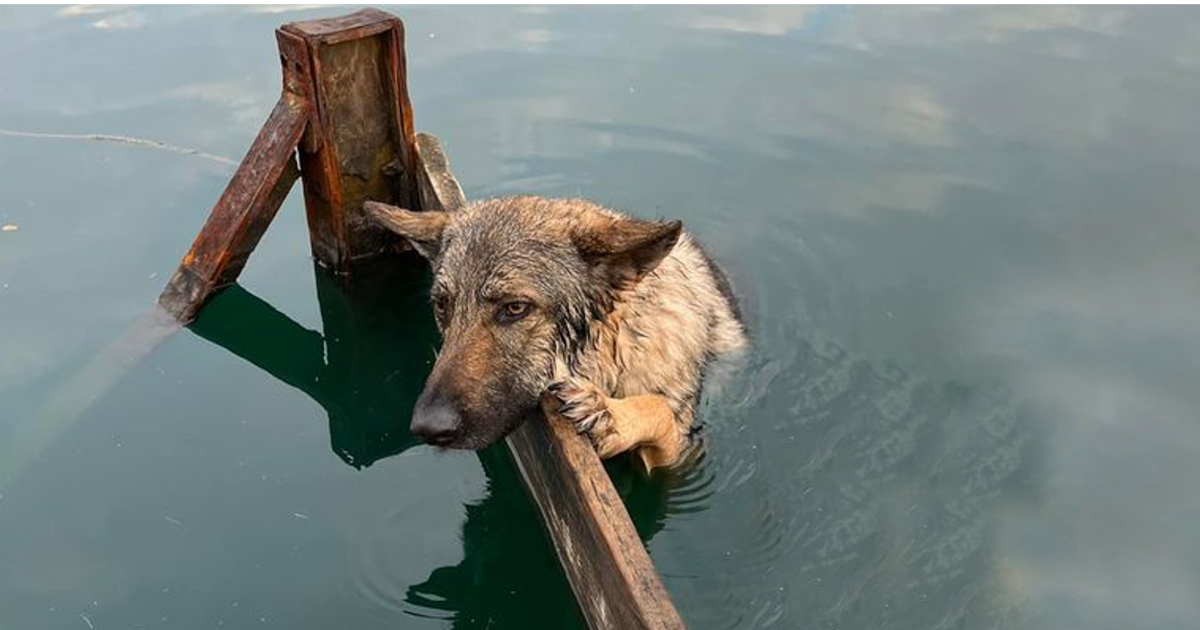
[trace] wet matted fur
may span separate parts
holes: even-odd
[[[431,297],[444,344],[412,416],[412,431],[429,443],[451,448],[482,448],[502,438],[539,404],[590,437],[603,458],[635,449],[647,468],[676,464],[687,452],[705,368],[714,357],[743,348],[747,340],[735,301],[724,275],[677,222],[640,221],[584,200],[513,197],[474,202],[455,212],[413,212],[372,203],[368,209],[378,221],[408,239],[431,264],[434,276]]]

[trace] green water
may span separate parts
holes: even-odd
[[[691,628],[1015,628],[1176,629],[1200,627],[1200,492],[1200,11],[1126,8],[707,8],[658,9],[396,9],[407,22],[410,89],[418,128],[440,135],[469,197],[518,193],[583,196],[645,216],[679,217],[731,269],[757,343],[746,364],[714,377],[701,410],[711,440],[707,458],[683,476],[643,480],[618,461],[610,469],[667,586]],[[147,628],[582,628],[581,619],[528,500],[503,452],[437,454],[407,434],[407,414],[437,347],[420,267],[375,269],[345,287],[310,263],[300,195],[290,197],[236,287],[222,294],[191,329],[170,333],[144,316],[229,178],[231,167],[220,159],[102,141],[0,135],[0,224],[16,226],[0,233],[0,630]],[[341,10],[0,7],[0,129],[58,134],[113,134],[152,139],[238,160],[267,114],[280,89],[273,27]]]

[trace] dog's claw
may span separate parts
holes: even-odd
[[[557,403],[556,414],[571,423],[577,433],[585,435],[595,444],[610,431],[609,424],[610,417],[606,398],[593,384],[577,379],[570,379],[553,383],[547,387],[547,391]]]
[[[601,415],[607,412],[607,410],[600,410],[592,413],[578,423],[576,429],[578,433],[590,433],[595,426]]]

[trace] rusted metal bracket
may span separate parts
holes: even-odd
[[[304,131],[311,107],[308,102],[289,94],[283,94],[203,227],[159,298],[159,305],[184,324],[193,319],[201,306],[215,291],[234,282],[299,175],[294,156],[296,145]]]
[[[190,323],[214,292],[234,282],[297,178],[302,179],[313,258],[340,273],[349,273],[360,261],[404,247],[394,235],[371,222],[362,209],[363,201],[374,200],[419,210],[455,211],[466,201],[436,137],[414,133],[406,82],[403,23],[397,17],[369,8],[343,17],[287,24],[276,31],[283,71],[282,96],[160,298],[159,305],[181,323]],[[617,493],[591,445],[560,421],[539,417],[528,418],[506,443],[540,512],[558,556],[589,626],[595,630],[680,630],[684,627]]]
[[[284,75],[280,99],[159,300],[160,306],[184,323],[193,320],[199,308],[215,291],[234,282],[297,178],[302,177],[313,256],[319,263],[346,274],[355,263],[403,246],[396,236],[372,223],[362,211],[362,202],[371,199],[418,209],[416,143],[406,79],[403,24],[398,17],[368,8],[343,17],[287,24],[275,31]]]
[[[416,191],[417,158],[412,111],[407,89],[403,23],[398,17],[369,8],[343,17],[287,24],[276,31],[286,74],[295,73],[297,87],[311,96],[315,111],[299,152],[313,254],[317,261],[340,272],[349,272],[356,261],[373,257],[396,247],[401,242],[395,235],[371,222],[361,209],[364,200],[388,200],[411,209],[420,209]]]

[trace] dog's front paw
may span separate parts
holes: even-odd
[[[593,384],[583,380],[570,377],[564,380],[554,383],[547,388],[548,405],[544,404],[546,410],[556,414],[571,424],[577,432],[588,436],[604,458],[610,442],[616,442],[611,413],[606,398]]]
[[[547,390],[552,399],[553,411],[572,424],[580,434],[590,434],[611,425],[611,415],[607,405],[606,398],[595,386],[585,380],[570,377],[550,385]]]

